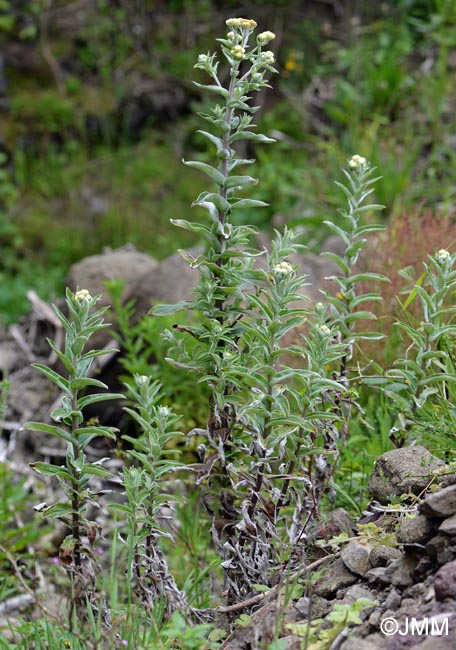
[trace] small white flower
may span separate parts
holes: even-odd
[[[367,162],[365,158],[355,153],[349,161],[349,167],[353,169],[358,169],[365,166]]]
[[[148,377],[145,375],[139,375],[136,377],[136,381],[139,386],[145,385],[148,381]]]
[[[200,64],[204,64],[207,62],[208,58],[209,57],[205,54],[200,54],[198,57],[198,63]]]
[[[266,31],[261,33],[260,33],[257,38],[257,39],[260,44],[264,44],[274,39],[275,39],[276,35],[272,32],[270,31]]]
[[[244,58],[245,52],[245,48],[240,45],[235,45],[231,50],[231,55],[232,53],[233,57],[240,60]]]
[[[76,301],[80,302],[81,303],[87,303],[91,302],[92,298],[92,297],[89,291],[85,289],[83,289],[76,292],[75,297]]]
[[[271,65],[275,62],[275,57],[273,52],[271,51],[266,51],[261,54],[262,59],[266,64]]]
[[[158,413],[159,417],[163,417],[164,418],[169,417],[169,416],[171,412],[170,408],[166,406],[160,406],[158,409]]]
[[[229,351],[225,351],[223,354],[223,357],[226,359],[228,359],[232,357],[233,355],[233,353]]]
[[[228,31],[227,38],[228,40],[233,41],[236,39],[236,35],[235,32],[231,31],[229,33]]]
[[[291,274],[294,270],[292,265],[285,261],[282,261],[274,266],[273,271],[275,275],[281,276],[285,276]]]
[[[438,261],[443,263],[444,262],[448,261],[450,259],[451,255],[449,251],[445,249],[441,249],[437,252],[436,256]]]
[[[326,336],[331,334],[331,330],[330,329],[326,324],[323,324],[319,326],[319,329],[322,334]]]

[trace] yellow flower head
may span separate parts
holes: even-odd
[[[244,58],[245,52],[245,48],[240,45],[235,45],[231,50],[231,55],[232,53],[233,57],[240,60]]]
[[[266,31],[261,33],[257,36],[257,39],[260,44],[264,44],[274,39],[275,39],[276,35],[272,32],[270,31]]]
[[[254,20],[250,19],[240,18],[231,18],[226,20],[226,25],[229,27],[240,28],[248,30],[252,30],[256,28],[257,24]]]

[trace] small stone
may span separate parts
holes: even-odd
[[[390,592],[386,598],[384,604],[385,609],[397,610],[400,607],[402,598],[399,592],[393,587]]]
[[[354,540],[342,548],[341,553],[341,558],[347,568],[352,572],[363,577],[371,567],[371,564],[369,558],[372,548],[368,545],[362,543],[357,540]]]
[[[378,567],[369,570],[366,574],[365,578],[366,577],[369,583],[373,584],[377,583],[381,585],[390,585],[391,581],[388,575],[387,576],[387,571],[386,567]]]
[[[456,485],[452,485],[427,496],[419,505],[419,511],[426,515],[441,517],[449,517],[456,514]]]
[[[392,562],[386,569],[386,575],[389,577],[391,584],[401,589],[411,586],[414,582],[413,578],[413,574],[415,566],[415,562],[411,557],[404,556]]]
[[[376,545],[372,550],[370,557],[370,561],[373,567],[384,567],[388,565],[392,561],[402,556],[402,552],[398,548],[381,545]]]
[[[344,595],[342,600],[342,604],[353,604],[359,599],[363,598],[369,600],[374,601],[376,600],[375,596],[370,589],[359,584],[355,584],[347,589]]]
[[[437,601],[443,601],[448,598],[456,599],[456,560],[454,560],[444,565],[436,572],[434,580],[434,585],[435,597]]]
[[[356,637],[352,637],[348,639],[340,646],[340,650],[381,650],[385,648],[387,643],[387,639],[382,637],[378,634],[373,634],[361,639]]]
[[[418,515],[412,518],[404,518],[400,523],[398,531],[396,532],[396,536],[399,543],[404,544],[421,544],[427,541],[432,537],[433,531],[433,527],[428,518],[423,515]]]
[[[300,615],[306,618],[307,617],[309,613],[310,603],[310,599],[307,597],[301,597],[294,605],[295,608]]]
[[[330,566],[326,572],[318,581],[315,586],[314,590],[317,595],[325,597],[333,595],[340,589],[345,588],[353,584],[357,581],[357,577],[350,571],[346,567],[342,560],[338,559]]]
[[[438,530],[446,534],[452,536],[456,535],[456,514],[443,521]]]
[[[377,460],[369,482],[369,492],[373,498],[384,504],[388,502],[392,496],[397,496],[410,493],[418,495],[427,487],[433,472],[445,466],[444,462],[431,454],[428,450],[421,446],[413,446],[394,450],[382,454]]]
[[[439,565],[443,565],[453,560],[453,553],[450,544],[450,539],[445,533],[439,533],[428,541],[425,548],[425,553]]]

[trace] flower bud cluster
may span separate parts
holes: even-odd
[[[354,154],[349,161],[349,167],[352,169],[362,169],[366,167],[367,163],[366,158],[363,157],[357,154]]]

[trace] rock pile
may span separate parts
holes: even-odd
[[[315,586],[313,616],[325,617],[337,603],[353,603],[358,597],[366,598],[377,603],[365,611],[363,624],[352,631],[352,637],[339,639],[337,650],[402,650],[414,648],[421,650],[448,650],[456,648],[456,475],[445,476],[445,464],[422,447],[417,446],[387,452],[378,459],[369,484],[373,500],[368,513],[357,523],[374,523],[378,532],[364,535],[362,531],[341,548],[339,555]],[[410,495],[409,505],[392,507],[386,505],[389,496]],[[290,637],[289,650],[298,650],[299,644],[294,645]],[[438,484],[436,476],[444,479],[433,493],[432,486]]]

